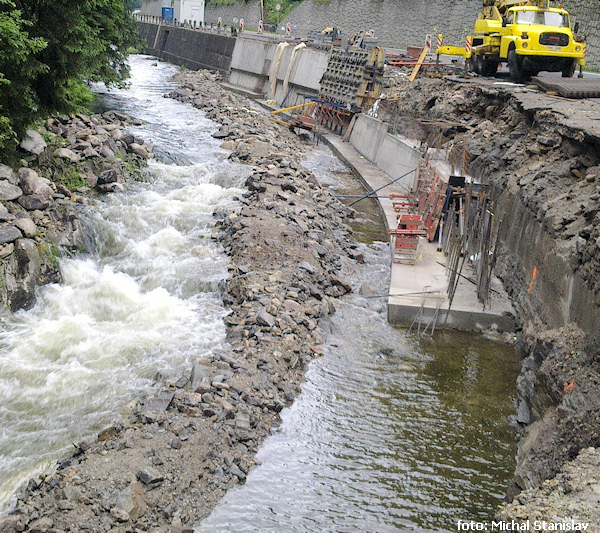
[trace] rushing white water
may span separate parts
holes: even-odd
[[[145,125],[132,129],[135,135],[155,144],[156,152],[164,162],[150,161],[147,182],[129,184],[126,193],[107,196],[81,214],[85,225],[94,237],[96,250],[91,254],[60,261],[64,282],[40,288],[35,307],[7,319],[0,326],[0,503],[5,502],[23,481],[58,458],[73,444],[118,418],[126,404],[151,388],[156,371],[170,377],[186,368],[190,361],[208,355],[224,343],[223,309],[218,294],[218,283],[226,277],[225,259],[210,238],[214,209],[233,204],[245,170],[228,162],[210,133],[217,128],[198,111],[163,96],[177,68],[135,56],[131,61],[133,75],[131,89],[105,92],[101,97],[107,108],[116,107],[145,121]]]

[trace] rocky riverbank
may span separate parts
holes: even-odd
[[[214,212],[217,223],[213,236],[232,260],[222,298],[229,311],[226,321],[230,349],[199,360],[175,382],[165,382],[157,375],[157,394],[131,403],[128,416],[120,423],[100,433],[97,438],[77,444],[71,457],[62,459],[54,470],[32,480],[19,496],[14,510],[0,524],[0,531],[192,531],[189,526],[208,514],[229,487],[244,481],[260,443],[279,422],[278,413],[298,395],[306,363],[322,353],[319,329],[335,309],[335,299],[353,289],[337,274],[344,261],[362,261],[344,221],[353,213],[321,187],[313,175],[298,165],[304,145],[294,134],[272,122],[246,99],[224,91],[209,72],[183,74],[179,80],[183,86],[169,95],[204,109],[208,117],[223,125],[213,136],[224,139],[223,147],[231,151],[230,158],[248,165],[247,191],[234,212]]]
[[[35,298],[35,289],[38,285],[61,280],[58,262],[59,255],[85,250],[89,241],[79,222],[77,205],[87,202],[90,194],[112,192],[125,189],[122,183],[138,175],[153,150],[141,140],[123,132],[137,121],[120,113],[107,112],[102,115],[49,118],[38,130],[28,130],[16,153],[11,158],[13,165],[0,165],[0,314],[31,306]]]

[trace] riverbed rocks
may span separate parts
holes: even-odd
[[[121,113],[111,111],[91,116],[80,114],[70,117],[59,117],[48,119],[45,123],[45,131],[50,140],[50,146],[44,153],[40,154],[36,162],[54,182],[61,183],[71,189],[83,187],[96,187],[96,177],[107,170],[112,170],[117,173],[119,183],[138,177],[139,171],[145,164],[146,160],[153,156],[153,147],[140,138],[136,138],[128,133],[124,135],[123,130],[138,123],[138,120]],[[122,188],[113,186],[109,188],[97,188],[97,192],[113,192]]]
[[[14,168],[0,164],[0,313],[33,305],[36,285],[60,280],[58,257],[62,254],[83,250],[89,245],[78,219],[77,204],[90,201],[83,197],[93,189],[98,193],[110,193],[123,190],[123,183],[129,179],[138,179],[148,158],[152,157],[152,147],[139,138],[132,138],[130,143],[122,141],[122,129],[140,122],[122,113],[107,112],[101,115],[89,116],[81,114],[47,119],[40,131],[28,130],[19,148],[20,166]]]
[[[228,278],[221,283],[222,297],[226,307],[227,348],[194,356],[193,364],[176,379],[166,381],[157,374],[155,394],[130,403],[126,417],[88,442],[78,443],[71,454],[22,491],[8,520],[18,519],[26,528],[41,516],[53,519],[55,529],[66,531],[186,531],[210,512],[228,488],[245,481],[261,442],[279,423],[279,412],[298,395],[306,364],[323,353],[319,323],[336,310],[336,298],[354,289],[339,274],[344,263],[356,261],[349,228],[345,222],[353,213],[319,185],[314,176],[298,164],[304,146],[294,134],[269,121],[265,115],[251,108],[251,102],[228,93],[202,73],[187,73],[186,78],[194,87],[175,95],[210,109],[212,119],[232,127],[229,138],[235,147],[228,156],[236,161],[249,163],[246,190],[239,198],[239,205],[231,211],[218,210],[214,214],[216,225],[212,237],[230,258]],[[68,497],[76,489],[84,498]],[[106,174],[101,179],[110,185],[112,177]]]
[[[590,339],[577,327],[570,325],[563,328],[541,332],[528,331],[524,337],[527,356],[523,362],[521,375],[518,380],[518,418],[517,422],[528,428],[521,440],[515,479],[520,489],[537,488],[544,480],[552,478],[582,450],[591,446],[600,447],[600,397],[597,392],[600,381],[600,347],[597,342]]]
[[[600,533],[600,448],[590,447],[581,450],[574,460],[564,465],[560,472],[551,479],[544,480],[539,488],[528,489],[522,492],[511,503],[504,506],[499,512],[497,518],[501,520],[510,521],[514,520],[520,524],[524,524],[529,520],[531,525],[536,521],[544,521],[559,524],[587,524],[585,531],[592,533]]]

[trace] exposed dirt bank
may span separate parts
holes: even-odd
[[[531,489],[524,498],[535,502],[530,515],[513,505],[502,512],[503,518],[531,518],[551,509],[548,497],[548,507],[541,511],[548,484],[536,492],[541,483],[566,467],[576,486],[597,475],[586,459],[577,467],[564,466],[586,448],[600,446],[600,356],[597,342],[591,337],[597,331],[600,301],[600,134],[596,121],[600,114],[600,104],[566,101],[541,94],[471,82],[423,79],[406,88],[397,90],[398,101],[382,103],[380,117],[390,122],[399,133],[411,138],[425,138],[431,147],[448,149],[457,174],[466,172],[485,183],[491,184],[498,200],[498,210],[505,219],[497,269],[512,300],[523,328],[522,339],[525,358],[518,384],[519,390],[517,422],[522,429],[515,482],[517,488]],[[600,512],[597,505],[592,513],[583,516],[600,524]],[[575,321],[588,333],[574,326],[545,331]]]
[[[337,273],[344,261],[362,260],[349,236],[350,229],[342,221],[353,213],[321,187],[313,175],[297,165],[304,146],[297,137],[250,107],[250,102],[226,92],[206,73],[188,73],[180,77],[183,87],[170,95],[204,109],[208,117],[224,125],[213,136],[224,139],[224,147],[232,152],[230,158],[248,164],[247,189],[236,212],[216,212],[217,228],[213,233],[231,259],[230,274],[222,299],[231,312],[227,317],[229,350],[199,360],[174,383],[157,382],[157,396],[131,403],[131,414],[121,423],[102,432],[97,439],[79,443],[72,456],[61,461],[56,469],[32,481],[19,497],[16,509],[0,525],[0,531],[192,531],[187,526],[206,516],[230,486],[244,481],[260,442],[279,421],[278,413],[299,393],[305,363],[322,353],[317,325],[335,310],[334,300],[352,289]]]

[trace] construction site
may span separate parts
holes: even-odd
[[[388,320],[420,334],[433,334],[437,329],[492,330],[517,334],[525,358],[519,384],[516,420],[522,431],[513,494],[524,490],[502,517],[524,519],[559,511],[558,500],[599,502],[600,496],[596,489],[547,485],[585,448],[600,446],[599,346],[595,337],[600,328],[600,77],[584,68],[588,44],[562,6],[548,2],[486,1],[472,31],[462,43],[445,43],[443,33],[423,36],[423,45],[391,50],[381,48],[371,34],[354,35],[352,46],[328,33],[307,39],[281,38],[246,32],[236,38],[230,61],[211,66],[225,73],[225,86],[250,96],[272,113],[272,119],[297,132],[327,143],[365,185],[365,197],[377,198],[390,239],[392,269],[388,303]],[[187,62],[170,48],[184,29],[172,28],[167,40],[160,26],[141,20],[151,54],[195,68],[212,68],[199,55]],[[227,38],[215,27],[202,37],[206,43]],[[582,466],[584,478],[594,479],[590,469]],[[214,55],[216,44],[203,44]],[[555,501],[555,509],[548,503],[549,493]],[[349,206],[363,198],[348,200]]]

